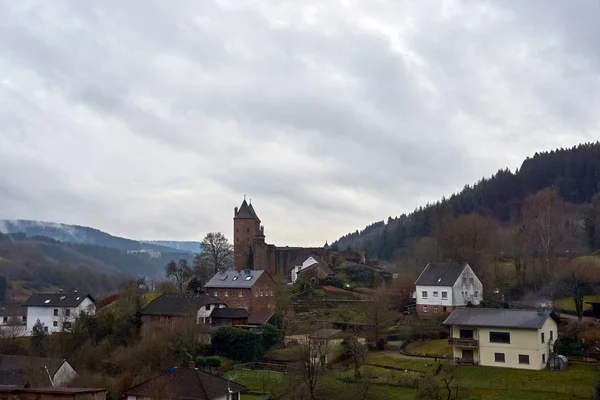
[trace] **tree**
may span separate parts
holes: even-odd
[[[457,400],[467,398],[467,394],[456,382],[456,366],[453,364],[444,363],[446,364],[440,364],[439,372],[433,372],[426,374],[424,378],[421,380],[416,398],[416,400]]]
[[[300,367],[300,379],[306,386],[310,394],[310,398],[314,399],[314,392],[318,382],[319,377],[322,373],[326,363],[326,359],[330,349],[329,341],[325,339],[315,337],[311,334],[306,335],[299,341],[298,352]]]
[[[32,334],[30,338],[31,342],[31,346],[34,353],[34,355],[41,356],[45,354],[47,338],[48,335],[46,330],[47,328],[38,318],[32,329]]]
[[[168,278],[174,278],[176,281],[180,292],[183,292],[183,287],[186,282],[191,278],[192,272],[188,265],[187,260],[182,258],[177,264],[173,259],[168,263],[165,269],[165,273]]]
[[[583,304],[585,295],[593,292],[592,284],[595,277],[595,264],[593,260],[585,259],[575,259],[568,264],[562,273],[562,277],[561,281],[566,289],[572,297],[575,304],[575,307],[578,318],[581,322],[583,315]]]
[[[365,359],[368,352],[368,347],[364,344],[359,342],[357,333],[359,332],[354,331],[342,342],[342,346],[344,350],[345,355],[350,358],[351,361],[354,368],[354,375],[355,379],[360,379],[361,377],[360,369],[363,364]]]
[[[230,269],[233,265],[233,247],[222,233],[218,232],[210,232],[206,236],[200,244],[201,252],[195,258],[194,263],[197,268],[203,268],[214,274],[223,269]]]
[[[385,340],[382,336],[383,331],[389,327],[395,320],[395,315],[392,309],[392,305],[390,301],[388,290],[384,287],[379,288],[374,290],[369,302],[365,305],[364,313],[365,319],[371,331],[371,339],[373,339],[378,349],[383,350],[385,344]]]
[[[0,276],[0,303],[4,303],[6,302],[7,294],[7,280],[6,276]]]

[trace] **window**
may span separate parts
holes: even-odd
[[[542,354],[542,363],[544,363],[545,365],[546,361],[546,354]]]
[[[243,291],[242,290],[238,290],[238,297],[243,297]]]
[[[224,292],[224,296],[227,297],[228,297],[228,290],[225,290]]]
[[[443,306],[443,312],[446,313],[447,311],[447,307],[445,306]]]
[[[23,323],[26,323],[27,319],[26,315],[25,317],[24,315],[22,318]]]
[[[427,311],[427,306],[423,306],[423,312],[426,313],[427,313],[428,309]]]
[[[69,317],[70,316],[71,310],[69,309],[68,308],[65,312],[66,317]]]
[[[492,343],[510,343],[510,333],[506,332],[490,332],[489,335],[489,341]]]
[[[474,297],[477,298],[478,296],[478,291],[474,291]]]
[[[236,281],[239,277],[240,276],[235,276],[231,279],[234,281]]]
[[[56,327],[58,326],[58,322],[57,321],[53,321],[53,326]]]
[[[426,291],[422,291],[422,296],[423,298],[427,298],[428,296],[428,292]]]
[[[460,333],[459,331],[460,337],[462,339],[473,339],[473,330],[464,329],[460,329]]]
[[[205,310],[209,311],[210,309],[210,304],[206,304],[208,305],[205,305]]]
[[[58,309],[54,309],[53,314],[54,316],[58,316]]]
[[[434,306],[434,313],[438,313],[438,307],[436,306]]]
[[[6,317],[3,317],[3,323],[7,323],[8,321],[8,317],[4,316]]]
[[[442,291],[441,295],[442,297],[442,299],[447,299],[448,297],[447,291]]]
[[[554,331],[550,330],[549,335],[549,339],[552,340],[553,340],[553,332]]]
[[[433,297],[438,297],[438,291],[433,291]]]
[[[239,393],[232,393],[231,396],[231,400],[239,400]]]
[[[239,233],[239,228],[236,228],[236,232]]]
[[[218,291],[216,290],[214,290],[214,296],[217,297],[218,297]]]
[[[541,343],[545,343],[545,334],[543,331],[541,334]]]
[[[505,362],[505,354],[503,353],[494,353],[495,362]]]
[[[519,364],[528,364],[530,363],[529,359],[529,355],[527,355],[519,354]]]
[[[466,285],[466,281],[467,283],[466,277],[463,277],[462,280],[463,285]]]
[[[264,290],[262,289],[260,289],[260,296],[263,297],[264,295]]]
[[[472,285],[474,284],[474,278],[470,277],[472,278],[469,278],[469,284]]]
[[[250,276],[248,276],[244,279],[247,281],[251,280],[252,278],[251,274]]]
[[[247,232],[249,232],[249,228],[247,228]]]
[[[66,329],[70,329],[71,327],[71,322],[67,321],[68,322],[64,322],[63,327]]]
[[[48,327],[46,326],[44,326],[44,331],[47,332],[48,332]]]

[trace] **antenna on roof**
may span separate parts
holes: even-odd
[[[246,199],[246,195],[244,193],[244,202]]]

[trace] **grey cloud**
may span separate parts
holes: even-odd
[[[409,211],[508,165],[512,167],[532,152],[592,139],[600,79],[597,51],[599,10],[589,2],[447,2],[438,6],[392,1],[344,6],[331,2],[255,2],[251,4],[180,1],[145,1],[144,6],[115,0],[99,2],[59,1],[50,4],[41,0],[0,4],[0,168],[11,173],[0,175],[0,209],[6,218],[33,218],[89,225],[128,237],[198,239],[211,229],[231,234],[231,210],[245,193],[253,197],[272,241],[318,245],[377,220]],[[304,8],[317,5],[318,10],[309,18]]]

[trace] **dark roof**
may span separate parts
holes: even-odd
[[[252,287],[265,271],[263,270],[254,270],[248,269],[240,271],[231,269],[225,271],[216,273],[205,285],[205,288],[248,288]]]
[[[311,257],[317,261],[321,261],[321,257],[311,252],[304,251],[297,254],[295,261],[295,265],[300,265],[306,261],[307,259]]]
[[[247,310],[242,308],[217,308],[211,313],[211,317],[218,318],[236,319],[243,318],[248,318],[249,314]]]
[[[182,316],[191,312],[195,312],[203,306],[207,304],[224,304],[223,302],[210,296],[205,293],[196,294],[186,293],[167,293],[158,297],[152,301],[145,307],[141,311],[143,315],[159,315]]]
[[[95,301],[91,295],[82,293],[37,293],[31,295],[25,303],[26,306],[45,307],[76,307],[80,305],[86,297],[89,297],[94,303]]]
[[[271,318],[273,317],[274,313],[269,311],[265,312],[256,312],[251,314],[248,319],[247,323],[250,325],[261,325],[265,323],[268,323]]]
[[[431,263],[427,265],[415,283],[415,285],[430,286],[452,286],[460,276],[466,265],[462,265],[450,262],[451,263]]]
[[[85,388],[63,387],[38,387],[34,388],[27,388],[15,389],[11,392],[20,393],[29,393],[52,394],[77,394],[92,393],[105,392],[108,390],[104,388]]]
[[[1,354],[0,357],[0,385],[5,386],[10,386],[23,387],[27,381],[34,386],[45,385],[51,386],[51,382],[45,369],[46,366],[50,375],[54,376],[59,369],[66,361],[63,359],[58,359],[28,356],[6,355]]]
[[[337,329],[321,329],[314,332],[310,335],[312,338],[321,339],[329,339],[334,337],[342,333],[344,331]]]
[[[181,368],[172,373],[164,373],[129,389],[124,392],[125,395],[131,395],[149,397],[161,396],[164,398],[194,400],[208,400],[227,395],[229,387],[234,393],[247,391],[246,387],[219,377],[191,368]],[[157,394],[157,391],[164,391],[165,393]]]
[[[4,316],[8,317],[15,316],[23,316],[27,315],[27,307],[21,303],[6,303],[4,304],[0,304],[0,316],[4,317]]]
[[[251,200],[248,206],[255,220],[258,220],[256,221],[261,222],[254,209],[252,205]]]
[[[249,219],[256,220],[258,219],[252,207],[247,204],[245,198],[233,219]]]
[[[457,309],[442,323],[445,325],[457,325],[487,327],[508,328],[531,329],[540,329],[550,316],[558,322],[558,316],[549,310],[522,309],[484,308],[476,308],[462,307]]]
[[[256,226],[255,231],[255,236],[264,236],[262,237],[266,236],[264,234],[258,226]]]
[[[327,274],[331,276],[336,274],[335,273],[332,268],[328,266],[325,262],[321,261],[320,261],[310,265],[303,269],[298,272],[298,276],[302,275],[305,271],[311,270],[314,269],[319,268]]]

